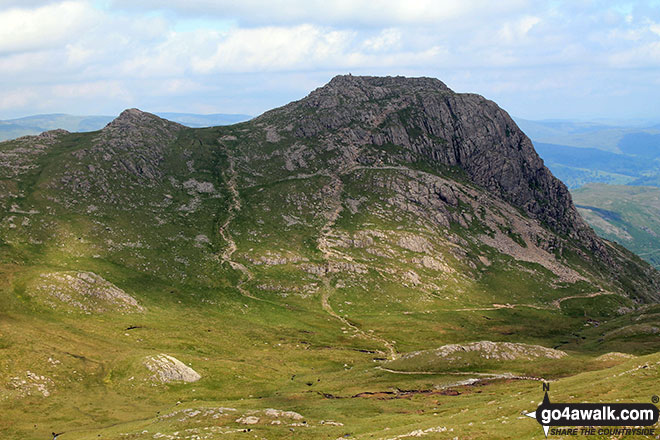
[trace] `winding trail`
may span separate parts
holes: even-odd
[[[243,276],[236,286],[242,295],[248,298],[280,306],[284,305],[254,296],[243,286],[254,279],[254,275],[246,266],[232,258],[237,249],[237,245],[227,229],[242,207],[239,193],[236,185],[237,175],[235,168],[235,160],[231,153],[230,149],[225,146],[229,164],[225,174],[225,180],[231,196],[231,203],[228,210],[229,214],[219,229],[219,234],[227,244],[226,248],[220,255],[221,261],[229,264],[233,269],[241,272]],[[351,166],[335,174],[331,174],[318,172],[313,174],[291,177],[295,178],[309,178],[321,175],[329,177],[331,181],[330,185],[331,191],[330,197],[334,205],[327,215],[327,221],[321,229],[317,241],[318,247],[327,263],[332,259],[340,256],[330,248],[327,238],[343,209],[341,197],[343,190],[343,183],[339,175],[346,174],[363,167],[357,166]],[[321,276],[324,288],[321,298],[322,309],[332,317],[338,320],[353,331],[358,336],[364,339],[375,341],[385,347],[386,351],[378,351],[392,360],[397,358],[398,354],[392,343],[385,339],[366,332],[335,312],[329,302],[329,297],[335,289],[331,285],[328,275],[326,273]]]
[[[572,299],[585,298],[590,298],[599,296],[604,295],[619,295],[613,292],[603,291],[598,291],[600,292],[595,292],[587,294],[568,296],[560,298],[551,302],[552,306],[558,309],[561,307],[561,302]]]
[[[219,233],[222,238],[227,244],[226,249],[221,253],[220,257],[221,261],[229,264],[232,269],[240,271],[243,275],[242,279],[238,282],[236,286],[240,293],[244,296],[254,300],[277,304],[275,303],[252,295],[243,285],[253,280],[254,276],[246,266],[239,262],[232,260],[233,255],[237,249],[237,245],[228,230],[229,225],[235,218],[238,211],[240,211],[242,206],[239,193],[236,187],[237,174],[235,170],[235,162],[234,158],[231,154],[230,149],[225,146],[229,164],[225,178],[231,197],[231,203],[228,210],[229,214],[224,222],[219,229]]]
[[[561,308],[561,303],[567,300],[582,298],[591,298],[603,295],[620,295],[616,293],[605,291],[599,291],[586,294],[566,296],[554,300],[547,305],[525,304],[493,304],[489,307],[477,307],[453,309],[445,309],[442,311],[453,311],[457,312],[470,311],[491,311],[505,309],[512,309],[520,307],[525,307],[540,310],[555,310]]]
[[[332,200],[334,204],[330,212],[326,215],[327,220],[320,232],[317,241],[317,246],[321,253],[328,264],[332,258],[340,256],[330,248],[327,238],[340,215],[343,210],[343,206],[341,196],[343,192],[343,183],[339,175],[351,172],[355,168],[349,168],[343,172],[340,172],[336,175],[329,175],[331,181],[330,185],[332,192]],[[338,320],[352,330],[359,337],[377,342],[385,347],[387,353],[379,352],[387,355],[389,360],[393,360],[397,358],[398,354],[393,344],[385,339],[364,331],[348,320],[335,312],[328,300],[335,289],[331,284],[327,272],[321,275],[324,287],[321,299],[321,304],[324,311],[334,318]]]
[[[466,379],[438,386],[437,389],[444,390],[460,386],[473,385],[491,380],[518,380],[535,381],[552,382],[554,381],[540,377],[532,376],[523,376],[508,372],[496,373],[468,372],[435,372],[421,371],[415,372],[392,370],[380,366],[375,368],[392,374],[413,375],[438,375],[461,376],[473,376]]]

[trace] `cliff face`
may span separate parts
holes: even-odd
[[[455,93],[439,80],[430,78],[383,77],[347,76],[336,76],[330,83],[312,92],[308,97],[267,113],[258,119],[267,122],[284,118],[288,123],[287,129],[300,138],[323,138],[327,143],[366,147],[370,145],[382,146],[389,144],[400,146],[434,161],[464,170],[472,182],[521,209],[530,216],[539,220],[553,231],[581,242],[586,247],[608,258],[600,241],[577,213],[566,186],[553,176],[536,153],[530,140],[518,127],[507,113],[493,102],[479,95]]]

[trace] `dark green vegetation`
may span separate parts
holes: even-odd
[[[589,184],[572,192],[573,198],[581,214],[600,236],[619,243],[637,254],[655,266],[660,268],[660,189],[656,187],[630,186],[595,184]]]
[[[648,400],[658,383],[658,273],[625,249],[597,238],[576,213],[565,188],[544,169],[529,141],[495,104],[475,95],[455,94],[435,79],[339,77],[308,97],[243,124],[194,130],[130,109],[101,131],[79,134],[57,132],[0,143],[0,431],[9,439],[45,439],[53,432],[64,432],[60,439],[291,438],[544,438],[539,426],[520,412],[534,410],[542,397],[539,379],[553,379],[553,401]],[[469,354],[458,359],[432,354],[448,352],[448,343]],[[183,364],[167,363],[161,354],[176,358]]]
[[[611,184],[660,186],[660,130],[657,125],[645,124],[611,124],[563,121],[537,121],[517,120],[521,127],[533,140],[536,149],[552,172],[570,188],[577,188],[588,183],[594,182]]]

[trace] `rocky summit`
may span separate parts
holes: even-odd
[[[597,236],[580,217],[565,186],[548,171],[529,140],[503,109],[480,95],[456,93],[436,78],[339,76],[302,99],[232,126],[192,129],[135,109],[127,110],[101,130],[88,133],[54,131],[0,143],[0,428],[7,438],[42,439],[57,431],[63,439],[258,438],[534,438],[543,435],[535,422],[519,415],[542,397],[538,380],[553,381],[553,400],[630,399],[655,384],[660,357],[656,330],[660,322],[660,275],[652,267],[622,247]]]

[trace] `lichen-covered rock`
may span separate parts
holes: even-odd
[[[287,418],[295,420],[303,420],[304,417],[300,414],[296,412],[292,411],[286,411],[269,408],[264,411],[264,415],[268,417],[275,418]]]
[[[53,272],[41,274],[39,278],[34,282],[30,290],[38,299],[56,308],[64,308],[70,310],[76,309],[88,313],[101,313],[113,311],[124,312],[141,312],[145,310],[134,298],[118,287],[93,272],[85,272],[67,271],[65,272]]]
[[[506,360],[531,359],[543,357],[553,359],[559,359],[567,355],[561,350],[552,349],[537,345],[532,345],[519,343],[480,341],[466,344],[450,344],[441,347],[433,351],[437,356],[448,359],[452,359],[459,356],[463,353],[470,352],[474,352],[485,359]]]
[[[145,359],[144,364],[153,374],[152,379],[162,383],[168,383],[180,381],[187,382],[194,382],[201,379],[201,375],[191,368],[172,356],[165,354],[158,354],[160,355],[150,356]]]

